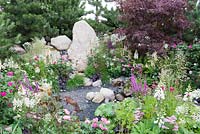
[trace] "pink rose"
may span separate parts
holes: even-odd
[[[14,74],[14,72],[10,71],[11,72],[7,72],[7,76],[8,76],[12,77]]]
[[[102,125],[104,124],[100,124],[99,127],[101,130],[105,131],[109,130],[107,128]]]
[[[71,120],[71,116],[66,115],[62,117],[64,118],[62,119],[70,121]]]
[[[13,84],[12,82],[8,82],[7,84],[10,88]]]
[[[174,48],[178,47],[177,46],[175,43],[171,46]]]
[[[39,61],[39,56],[35,56],[34,59],[35,61]]]
[[[69,115],[71,113],[66,109],[64,109],[65,114]]]
[[[1,96],[3,97],[7,95],[7,92],[0,92]]]
[[[14,90],[9,90],[10,93],[14,92],[12,91]]]
[[[170,87],[170,92],[173,92],[174,91],[174,87]]]
[[[164,85],[163,87],[162,85],[161,88],[164,92],[165,88]]]
[[[86,119],[85,122],[86,124],[90,124],[92,122],[90,120]]]
[[[110,124],[110,121],[105,118],[101,118],[101,120],[104,124],[108,125],[106,124]]]
[[[103,130],[104,128],[105,127],[101,124],[100,123],[99,128]]]
[[[98,118],[95,118],[94,117],[93,122],[97,123],[98,122]]]
[[[189,45],[188,48],[191,49],[192,49],[192,45]]]
[[[92,125],[93,128],[97,128],[98,126],[97,122],[93,122]]]

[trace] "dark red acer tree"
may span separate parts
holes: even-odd
[[[163,48],[163,44],[168,43],[166,44],[179,43],[182,38],[182,33],[188,28],[190,24],[185,15],[185,13],[187,10],[187,0],[120,0],[119,3],[120,4],[121,18],[122,21],[126,22],[127,26],[124,28],[124,32],[127,37],[129,43],[128,44],[129,47],[133,48],[132,50],[138,49],[140,53],[141,52],[146,52],[161,51]]]

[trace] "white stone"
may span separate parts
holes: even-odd
[[[93,53],[93,49],[97,47],[98,43],[97,42],[97,38],[96,34],[94,30],[86,21],[82,20],[82,21],[77,22],[74,24],[73,31],[73,40],[71,45],[68,51],[69,57],[72,61],[72,63],[73,67],[77,69],[78,72],[84,71],[87,66],[87,62],[88,62],[87,58]]]
[[[92,101],[92,102],[97,103],[101,103],[104,99],[104,97],[101,93],[97,92],[96,91],[95,96]]]
[[[100,80],[96,80],[98,81],[93,82],[92,86],[95,87],[101,87],[102,83],[102,81]]]
[[[88,100],[92,100],[95,96],[96,93],[94,92],[89,92],[88,94],[87,92],[86,99]]]
[[[106,88],[101,88],[100,92],[104,97],[106,102],[107,101],[108,103],[109,100],[112,101],[116,98],[115,97],[113,90]]]
[[[51,45],[55,47],[56,49],[61,50],[66,50],[70,47],[71,41],[66,35],[60,35],[62,36],[58,36],[54,38],[51,38]]]
[[[93,83],[92,80],[91,80],[88,78],[84,78],[84,82],[85,86],[92,86]]]
[[[15,52],[19,54],[23,54],[27,52],[20,46],[16,45],[14,45],[14,46],[10,48],[10,52],[11,51]]]

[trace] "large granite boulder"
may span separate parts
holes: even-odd
[[[66,35],[60,35],[62,36],[58,36],[54,38],[51,38],[51,45],[57,49],[57,50],[61,51],[62,50],[66,50],[70,47],[71,41]]]
[[[106,88],[101,88],[100,91],[100,93],[104,96],[105,100],[106,103],[110,101],[113,101],[115,99],[115,95],[113,90]]]
[[[94,98],[93,97],[92,102],[96,103],[100,103],[103,102],[104,98],[104,97],[100,92],[96,92]]]
[[[87,57],[91,55],[93,51],[92,50],[98,45],[97,41],[97,37],[95,32],[94,30],[86,21],[82,20],[80,21],[75,23],[73,29],[73,40],[71,45],[68,51],[69,57],[72,61],[73,67],[77,69],[78,72],[84,71],[87,66]]]
[[[87,100],[91,100],[95,97],[96,93],[94,92],[89,92],[88,94],[87,92],[86,98]]]

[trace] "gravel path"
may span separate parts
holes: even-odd
[[[85,118],[89,118],[90,119],[94,118],[94,113],[96,109],[100,104],[97,104],[92,102],[85,99],[87,93],[90,92],[99,92],[101,88],[102,87],[80,87],[80,88],[72,90],[73,91],[69,91],[61,93],[60,94],[63,100],[65,96],[69,96],[70,97],[77,102],[81,110],[82,111],[78,113],[75,115],[79,116],[80,120],[85,120]],[[73,112],[74,108],[74,107],[69,104],[66,104],[66,102],[62,101],[64,108],[66,108],[70,111]],[[110,89],[112,89],[114,91],[118,89],[111,87],[113,86],[108,85],[106,86],[102,86]]]

